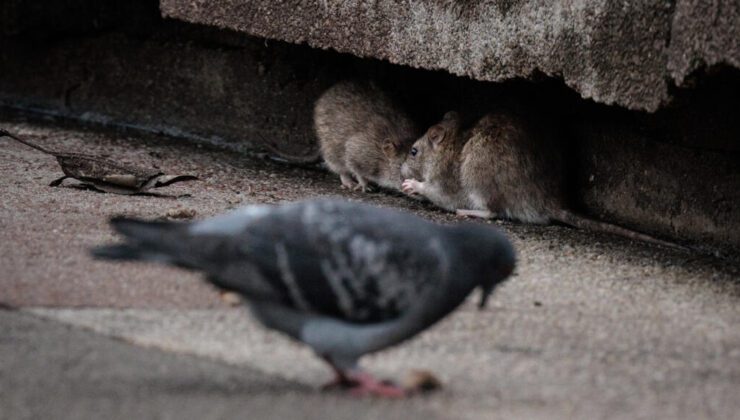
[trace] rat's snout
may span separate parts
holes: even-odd
[[[409,160],[406,160],[401,166],[401,175],[402,179],[418,179],[420,174],[416,173],[418,172],[409,162]]]
[[[402,181],[404,179],[410,178],[409,170],[408,165],[405,161],[401,166],[400,175],[401,173],[401,177]]]

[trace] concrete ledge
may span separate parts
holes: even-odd
[[[607,104],[616,104],[630,109],[655,111],[671,99],[670,87],[684,83],[689,75],[702,66],[723,63],[740,68],[740,4],[736,0],[659,2],[570,1],[560,0],[551,2],[529,1],[383,0],[372,2],[348,2],[335,0],[251,1],[161,0],[162,16],[244,32],[263,37],[340,51],[426,69],[442,69],[453,74],[488,81],[500,81],[516,78],[531,78],[540,73],[559,78],[585,98]]]

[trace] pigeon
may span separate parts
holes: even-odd
[[[480,309],[494,288],[509,276],[515,265],[515,251],[505,235],[491,226],[471,223],[440,225],[406,212],[334,199],[322,198],[278,205],[250,205],[205,220],[188,222],[148,221],[119,217],[111,218],[111,226],[125,238],[124,242],[92,248],[91,254],[98,259],[151,261],[203,272],[208,281],[219,288],[241,295],[258,321],[268,328],[276,330],[307,345],[332,368],[336,377],[325,388],[340,387],[360,396],[403,397],[409,393],[392,382],[379,380],[358,367],[361,356],[398,344],[425,330],[458,307],[474,289],[481,288]]]

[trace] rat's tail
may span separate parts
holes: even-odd
[[[612,234],[624,237],[633,240],[637,240],[660,245],[675,249],[686,250],[690,250],[687,247],[671,242],[659,239],[650,235],[638,232],[627,228],[577,215],[576,215],[567,210],[563,210],[552,216],[552,220],[581,229],[594,231]]]
[[[270,153],[281,159],[290,163],[303,164],[315,164],[321,161],[322,156],[320,148],[318,148],[310,153],[305,155],[294,155],[285,153],[269,141],[260,135],[262,142],[262,146]]]

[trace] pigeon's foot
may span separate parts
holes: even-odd
[[[407,396],[407,392],[402,388],[388,381],[380,381],[368,373],[364,372],[352,372],[347,375],[347,379],[351,382],[349,390],[350,395],[357,397],[366,397],[397,398],[403,398]]]
[[[402,388],[389,381],[382,381],[365,372],[349,372],[343,373],[337,372],[335,378],[321,387],[322,391],[346,390],[351,395],[355,397],[401,398],[405,397],[409,394]]]

